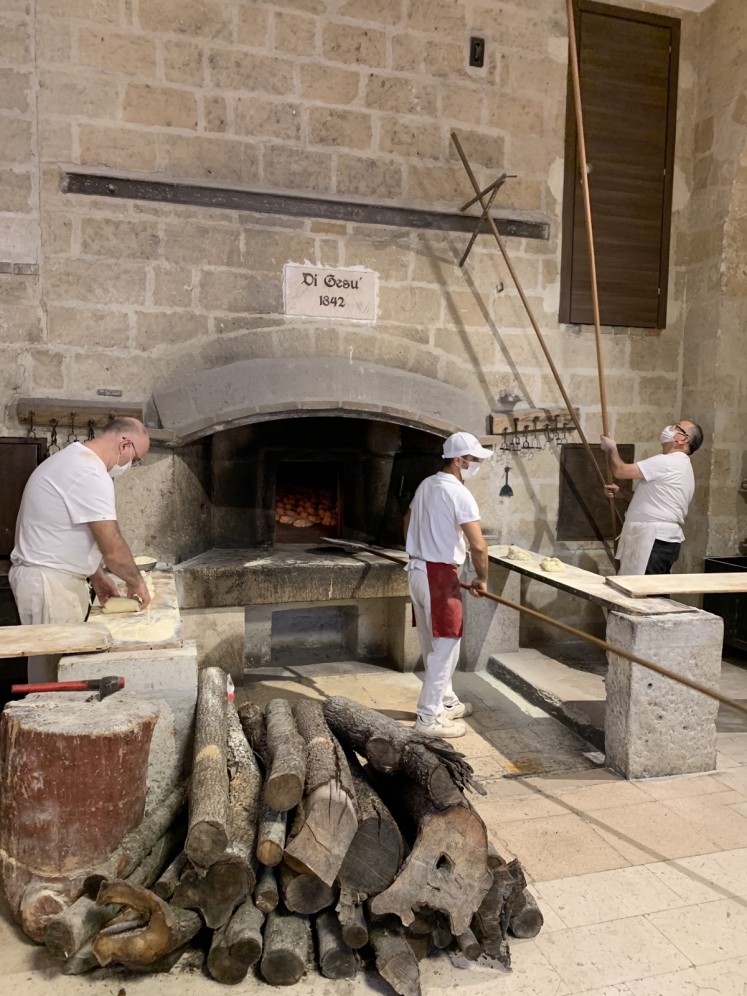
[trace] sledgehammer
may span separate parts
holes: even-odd
[[[39,692],[87,691],[93,690],[99,692],[99,701],[125,687],[125,677],[108,676],[97,679],[87,679],[45,683],[23,684],[11,685],[11,692],[15,694],[23,694]]]

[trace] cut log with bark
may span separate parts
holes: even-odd
[[[410,852],[393,884],[371,901],[371,910],[376,915],[391,913],[399,916],[404,925],[411,923],[418,907],[426,906],[446,914],[451,932],[456,936],[468,928],[474,914],[491,885],[492,877],[487,864],[488,842],[485,824],[474,809],[464,800],[462,804],[443,809],[436,809],[420,788],[413,785],[404,795],[402,801],[417,826],[417,834]]]
[[[262,778],[253,752],[244,735],[234,703],[230,701],[227,706],[227,757],[229,772],[229,823],[227,855],[238,860],[243,864],[247,882],[247,894],[251,893],[255,885],[257,864],[256,849],[259,813],[261,806]]]
[[[454,785],[458,790],[472,789],[484,795],[484,789],[473,780],[473,768],[452,745],[443,740],[425,737],[379,713],[342,696],[334,696],[323,702],[324,715],[332,731],[345,748],[366,757],[372,766],[381,773],[392,774],[404,769],[408,777],[424,789],[436,807],[454,805]]]
[[[407,941],[403,927],[395,916],[373,917],[369,927],[371,945],[374,951],[377,971],[400,996],[421,996],[419,965],[417,957]]]
[[[250,967],[258,962],[263,950],[262,929],[265,917],[250,900],[246,900],[233,914],[229,922],[214,934],[207,960],[208,971],[213,978],[224,984],[236,984],[245,978]]]
[[[472,930],[469,928],[456,937],[456,941],[459,948],[468,960],[472,961],[476,961],[482,952],[482,947]]]
[[[187,867],[188,861],[186,854],[182,851],[176,857],[164,870],[157,880],[153,885],[153,891],[160,898],[167,902],[171,899],[181,876]]]
[[[336,979],[351,978],[355,976],[358,966],[358,960],[353,950],[344,942],[336,915],[332,910],[326,910],[317,914],[314,921],[317,945],[319,967],[325,978]]]
[[[355,790],[358,827],[343,860],[338,877],[342,891],[353,893],[357,898],[353,901],[358,903],[387,889],[393,882],[402,863],[404,852],[404,844],[401,832],[393,816],[366,777],[355,755],[349,755],[348,760]]]
[[[311,949],[311,929],[308,917],[276,910],[269,915],[265,927],[263,952],[260,964],[260,974],[271,985],[293,985],[299,981],[305,972]]]
[[[120,692],[99,702],[88,702],[79,697],[39,695],[7,704],[0,720],[0,880],[8,905],[26,933],[36,941],[42,941],[46,921],[78,897],[82,878],[110,853],[141,820],[145,804],[148,759],[151,737],[159,713],[156,706]]]
[[[275,867],[265,866],[260,866],[254,893],[254,900],[257,907],[263,914],[267,915],[278,906],[279,898],[277,878]]]
[[[492,881],[488,890],[473,918],[471,927],[485,954],[497,960],[507,968],[511,966],[511,956],[507,936],[507,930],[513,908],[526,886],[526,881],[520,863],[515,859],[510,862],[505,862],[492,845],[489,845],[487,861]]]
[[[250,746],[261,762],[266,779],[271,769],[272,759],[267,745],[266,724],[265,713],[257,703],[251,702],[246,702],[237,710],[244,734]]]
[[[190,789],[189,824],[185,852],[194,865],[207,868],[222,855],[228,845],[229,801],[229,785],[227,769],[227,675],[220,667],[208,667],[200,670],[195,725],[194,755]]]
[[[335,903],[335,893],[333,888],[324,883],[314,875],[296,872],[283,862],[278,868],[280,889],[284,904],[289,911],[306,915],[315,913]]]
[[[508,925],[509,933],[518,938],[530,938],[538,935],[544,923],[544,918],[535,898],[528,888],[524,888],[512,905]]]
[[[369,939],[367,923],[362,903],[358,895],[342,886],[336,909],[337,916],[341,931],[341,935],[346,945],[355,950],[362,948],[367,944]]]
[[[264,787],[263,798],[267,805],[280,812],[286,812],[297,806],[301,801],[305,783],[306,761],[306,744],[298,732],[289,701],[277,698],[268,701],[265,712],[267,749],[270,764]]]
[[[260,864],[267,866],[276,866],[282,860],[286,842],[288,813],[284,812],[278,812],[263,803],[261,807],[257,832],[256,856]]]
[[[64,911],[47,922],[44,935],[44,942],[50,954],[55,958],[68,959],[118,914],[121,907],[100,905],[96,901],[85,894]],[[130,885],[149,887],[158,879],[161,872],[184,842],[184,827],[177,825],[166,832],[132,872],[127,880]],[[103,882],[99,882],[97,894]]]
[[[101,966],[114,962],[130,965],[150,966],[182,947],[197,934],[203,923],[197,913],[167,904],[147,889],[121,881],[113,881],[103,886],[97,900],[101,905],[112,904],[124,905],[148,917],[147,926],[115,935],[99,934],[93,943],[93,949]]]
[[[217,929],[227,923],[233,911],[249,894],[249,884],[245,862],[238,858],[230,856],[226,856],[214,862],[206,871],[191,864],[186,867],[173,893],[172,902],[177,906],[187,909],[197,910],[201,913],[206,925],[212,929]]]
[[[284,861],[298,871],[313,874],[330,886],[334,883],[358,826],[352,777],[342,748],[327,726],[320,702],[303,700],[295,704],[293,712],[298,730],[306,745],[306,769],[305,792],[302,804],[303,824],[286,846]]]

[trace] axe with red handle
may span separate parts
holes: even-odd
[[[86,691],[99,691],[99,701],[125,687],[125,677],[108,676],[96,679],[85,679],[46,683],[16,684],[11,686],[11,692],[15,694],[23,694],[39,692]]]

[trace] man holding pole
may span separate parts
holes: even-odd
[[[658,575],[669,574],[679,555],[681,544],[684,540],[683,525],[694,491],[694,478],[689,458],[703,443],[703,432],[700,426],[687,419],[665,426],[660,435],[662,454],[633,463],[626,463],[620,458],[615,441],[606,435],[601,435],[601,449],[609,454],[611,472],[617,480],[641,480],[634,492],[623,491],[615,484],[604,485],[604,494],[609,498],[619,494],[630,503],[618,544],[619,575]]]
[[[455,738],[465,735],[466,727],[460,718],[472,714],[472,704],[460,702],[452,687],[452,677],[458,663],[463,624],[459,571],[465,560],[467,542],[476,574],[470,585],[470,593],[476,597],[487,590],[488,566],[487,544],[482,534],[478,504],[462,482],[478,473],[481,462],[492,455],[471,433],[459,432],[448,437],[443,446],[444,465],[442,470],[424,480],[418,488],[405,518],[406,549],[410,557],[408,565],[408,584],[425,671],[423,686],[417,706],[416,731],[430,737]]]

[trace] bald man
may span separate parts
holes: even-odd
[[[640,481],[632,495],[624,492],[620,495],[630,501],[618,547],[619,575],[656,575],[669,574],[678,557],[684,537],[683,526],[694,491],[694,479],[690,458],[703,443],[703,430],[696,423],[684,419],[664,427],[660,435],[662,453],[635,463],[626,463],[620,458],[615,441],[608,436],[601,436],[601,449],[609,454],[611,472],[617,480]],[[613,483],[604,487],[606,497],[614,497],[622,490]]]
[[[84,622],[90,606],[89,583],[103,605],[111,597],[120,594],[115,584],[103,571],[102,560],[111,573],[126,583],[128,596],[138,598],[144,608],[150,601],[150,595],[129,548],[118,527],[113,480],[145,457],[151,443],[144,424],[134,418],[116,418],[93,440],[72,443],[40,464],[29,478],[24,491],[16,525],[16,534],[9,579],[22,624],[66,624]],[[55,681],[57,657],[29,657],[29,681]]]

